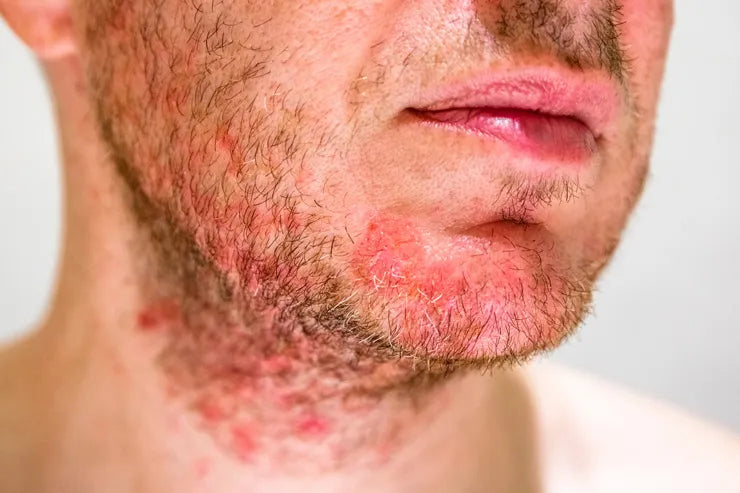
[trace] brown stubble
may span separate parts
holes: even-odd
[[[378,415],[377,424],[388,440],[393,433],[375,406],[391,393],[405,401],[467,367],[488,369],[520,363],[530,356],[505,351],[471,360],[457,357],[465,343],[480,334],[480,322],[471,318],[449,328],[460,340],[450,346],[447,357],[433,357],[426,347],[401,347],[393,338],[404,318],[391,319],[386,302],[346,300],[354,288],[342,271],[322,259],[348,255],[353,239],[328,232],[331,214],[302,191],[297,177],[318,153],[343,154],[329,129],[309,130],[301,99],[270,78],[270,66],[276,57],[291,59],[282,48],[266,45],[259,33],[270,28],[269,11],[253,7],[257,20],[244,19],[232,2],[141,2],[88,2],[84,31],[86,63],[103,133],[146,239],[140,245],[142,256],[151,259],[138,273],[144,284],[153,285],[151,298],[175,298],[182,313],[166,326],[168,343],[158,362],[172,383],[177,400],[192,409],[200,423],[225,447],[244,461],[258,460],[257,451],[275,437],[300,437],[302,442],[331,440],[332,459],[351,457],[352,445],[368,438],[332,421],[332,417],[352,412]],[[529,306],[555,326],[576,328],[590,300],[590,286],[578,280],[560,279],[564,292],[546,293],[552,282],[546,271],[537,289],[541,296]],[[532,341],[532,352],[551,348],[571,332],[563,331],[559,337]],[[503,330],[524,331],[516,313],[508,313]],[[537,307],[554,301],[564,308],[560,316]],[[538,263],[538,252],[522,251],[522,261]],[[518,190],[541,201],[546,191]]]
[[[445,361],[420,364],[417,358],[387,344],[373,321],[364,319],[352,303],[339,304],[347,290],[339,276],[318,259],[341,253],[340,239],[309,234],[323,218],[319,209],[302,210],[304,199],[291,183],[293,174],[312,152],[301,140],[301,105],[276,96],[280,88],[260,89],[256,81],[267,77],[272,48],[234,40],[238,23],[230,20],[227,7],[212,12],[201,6],[182,2],[91,4],[92,20],[85,30],[87,66],[103,134],[146,239],[139,247],[144,261],[138,273],[150,299],[172,299],[181,312],[162,323],[169,342],[157,361],[170,380],[174,398],[192,410],[199,423],[229,452],[245,462],[260,461],[258,452],[271,443],[277,455],[299,450],[306,444],[339,436],[327,446],[328,462],[352,456],[353,443],[370,438],[353,434],[331,421],[338,411],[369,414],[380,398],[395,390],[426,387],[459,366]],[[160,12],[168,8],[188,29],[176,29]],[[246,61],[235,58],[236,45],[252,53]],[[373,439],[391,440],[390,431]],[[378,419],[377,429],[383,429],[385,419]],[[318,139],[328,146],[330,138]]]

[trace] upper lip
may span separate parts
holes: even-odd
[[[590,74],[589,76],[572,73],[553,68],[532,67],[524,69],[491,71],[460,80],[426,93],[414,104],[413,109],[419,111],[434,111],[458,108],[507,108],[527,110],[557,116],[574,118],[584,123],[597,138],[603,135],[621,109],[621,96],[618,84],[605,76]]]

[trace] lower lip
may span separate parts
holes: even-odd
[[[575,118],[545,114],[527,110],[506,108],[454,108],[445,110],[427,111],[412,109],[412,113],[421,119],[424,124],[501,140],[540,159],[564,161],[585,161],[596,151],[596,138],[589,128],[583,123]]]

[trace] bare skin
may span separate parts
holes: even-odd
[[[10,24],[41,58],[54,95],[63,146],[66,197],[64,254],[55,298],[47,317],[33,336],[2,353],[0,471],[2,491],[543,491],[612,486],[583,480],[575,462],[560,458],[590,450],[589,439],[565,446],[557,435],[588,437],[602,426],[586,427],[562,397],[580,384],[564,376],[555,384],[523,365],[533,354],[556,346],[576,328],[589,307],[591,287],[613,250],[644,181],[671,17],[668,1],[404,2],[277,1],[131,2],[47,0],[33,3],[3,0],[0,9]],[[469,77],[483,66],[519,82],[496,82],[499,93],[529,89],[582,108],[581,120],[506,108],[498,118],[538,130],[492,140],[417,124],[413,112],[434,101],[434,87]],[[695,432],[720,460],[717,470],[730,477],[731,440],[704,430]],[[573,97],[548,81],[553,73],[580,88]],[[562,427],[545,418],[562,413],[570,417]],[[589,464],[595,478],[610,465]],[[598,448],[625,435],[614,430]],[[688,421],[676,427],[702,429]]]

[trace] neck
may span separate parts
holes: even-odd
[[[256,310],[229,302],[228,296],[198,297],[163,273],[160,257],[127,204],[125,189],[104,150],[75,57],[49,64],[47,71],[56,97],[65,166],[67,232],[57,293],[49,317],[30,344],[24,365],[42,369],[37,399],[28,406],[54,410],[39,431],[51,445],[39,478],[48,487],[68,483],[76,492],[106,484],[105,491],[240,491],[258,484],[266,491],[338,489],[353,491],[423,491],[448,490],[441,481],[455,481],[463,491],[496,484],[496,491],[529,491],[533,486],[532,460],[520,460],[532,452],[530,404],[518,373],[500,370],[489,376],[460,372],[430,379],[410,361],[391,357],[379,362],[363,354],[361,340],[348,349],[340,335],[310,333],[296,324],[283,322],[280,310]],[[203,277],[217,291],[219,279]]]

